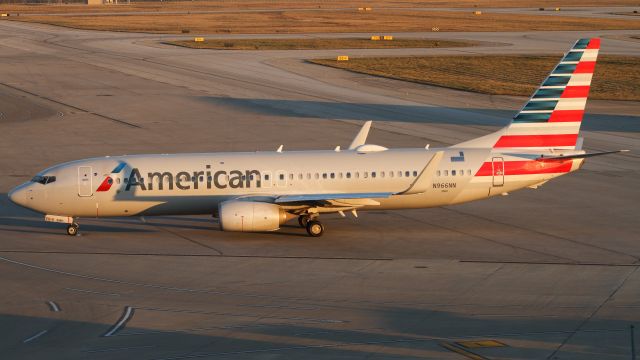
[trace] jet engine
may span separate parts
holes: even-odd
[[[255,232],[253,231],[271,231],[278,230],[281,224],[293,216],[284,211],[279,205],[263,202],[232,200],[221,203],[218,208],[218,214],[221,230],[226,231]]]

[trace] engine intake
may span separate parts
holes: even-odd
[[[218,208],[221,231],[228,231],[253,232],[260,231],[273,231],[278,230],[281,224],[288,220],[289,216],[279,205],[263,202],[232,200],[221,203]]]

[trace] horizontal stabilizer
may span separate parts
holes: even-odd
[[[592,153],[578,154],[569,155],[547,156],[542,156],[535,159],[537,160],[543,160],[566,159],[575,159],[586,158],[604,155],[619,153],[623,152],[627,152],[630,150],[619,150],[615,151],[612,151]]]

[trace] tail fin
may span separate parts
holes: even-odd
[[[576,148],[581,123],[600,45],[600,38],[579,39],[540,86],[526,104],[514,118],[510,125],[495,133],[457,145],[459,147],[477,147],[543,149],[572,149]]]

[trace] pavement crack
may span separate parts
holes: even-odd
[[[618,292],[624,285],[631,276],[636,272],[638,268],[636,267],[631,270],[605,299],[596,307],[592,313],[581,322],[579,324],[565,339],[546,359],[554,359],[556,354],[573,338],[576,333],[581,332],[584,326],[606,305]]]

